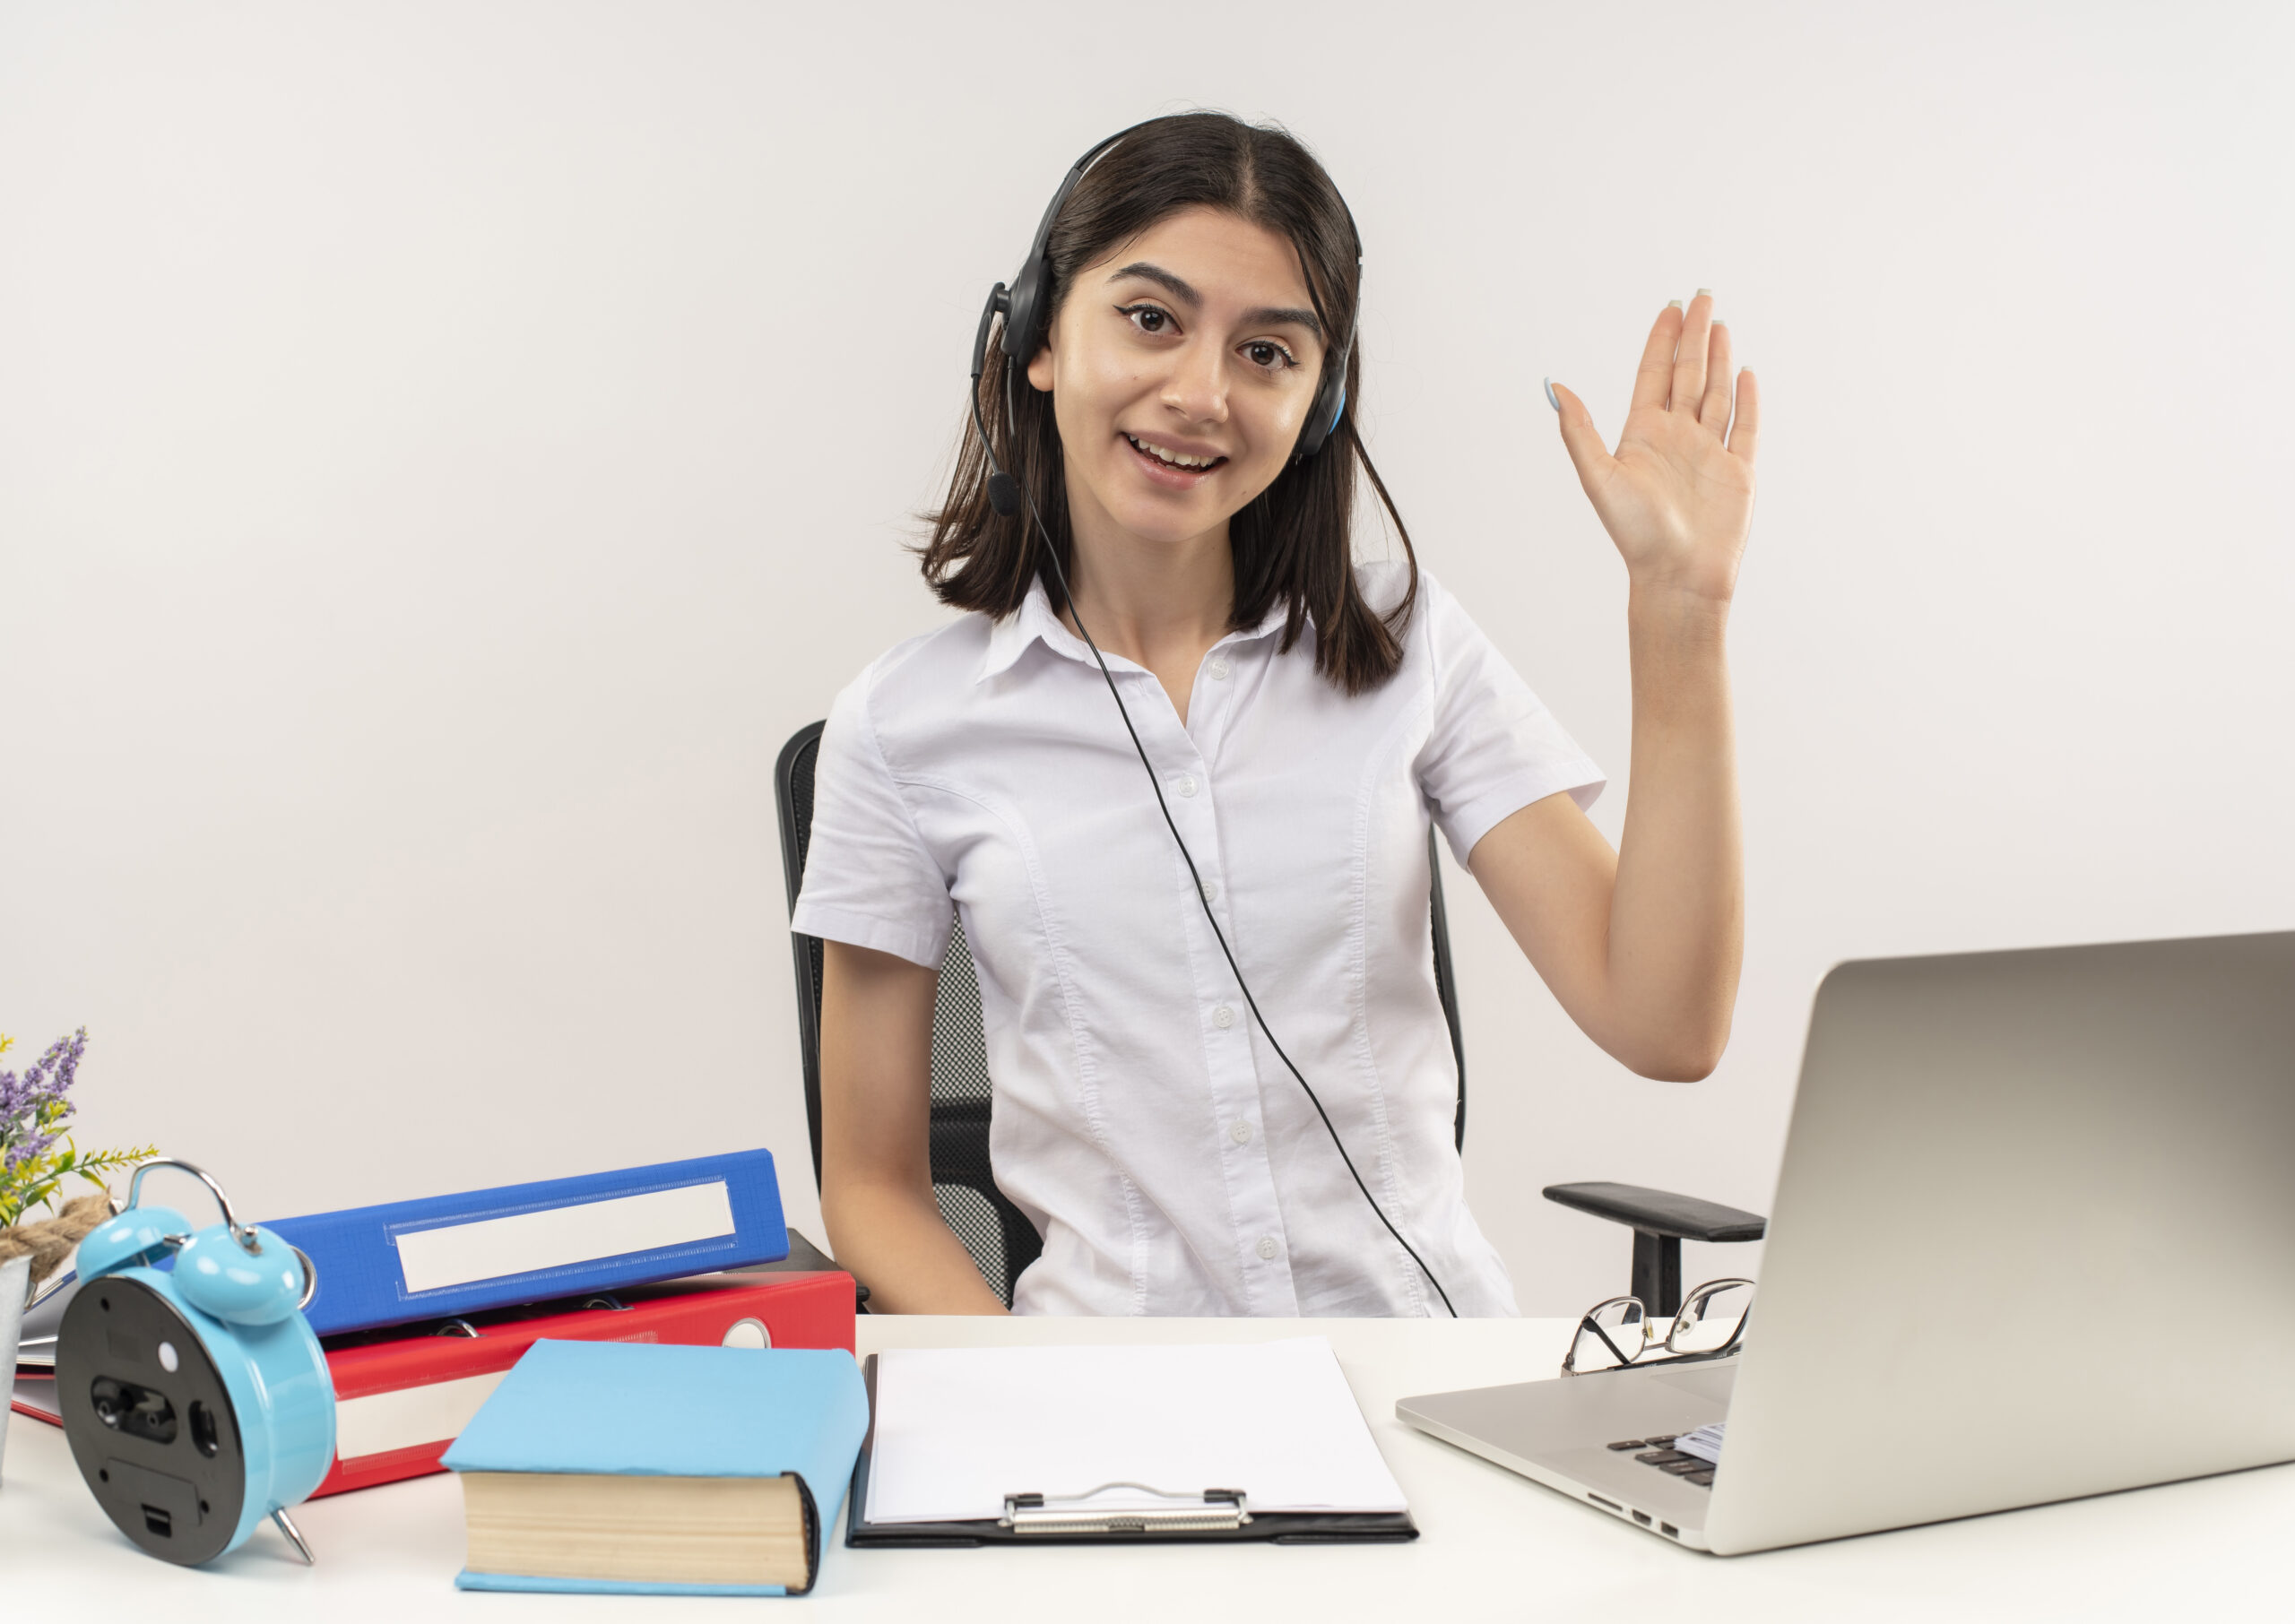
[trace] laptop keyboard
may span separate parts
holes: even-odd
[[[1678,1435],[1667,1435],[1644,1438],[1631,1438],[1610,1443],[1606,1447],[1614,1452],[1636,1451],[1635,1459],[1690,1483],[1710,1488],[1714,1478],[1714,1466],[1700,1457],[1677,1451],[1670,1447]]]

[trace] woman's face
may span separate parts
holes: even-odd
[[[1170,215],[1076,275],[1056,315],[1046,346],[1027,367],[1030,383],[1053,395],[1070,497],[1079,539],[1117,529],[1148,543],[1182,542],[1217,530],[1276,479],[1292,453],[1318,384],[1325,343],[1295,247],[1286,238],[1225,212],[1199,207]]]

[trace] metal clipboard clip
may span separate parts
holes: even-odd
[[[1049,1497],[1036,1493],[1007,1494],[1000,1524],[1019,1534],[1039,1535],[1130,1533],[1143,1534],[1233,1531],[1252,1522],[1243,1490],[1210,1488],[1194,1495],[1173,1493],[1135,1482],[1115,1481],[1078,1494]],[[1130,1490],[1167,1503],[1160,1506],[1094,1506],[1091,1501],[1113,1490]]]

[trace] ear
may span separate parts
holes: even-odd
[[[1054,379],[1052,348],[1057,340],[1058,320],[1057,316],[1047,332],[1046,342],[1027,363],[1026,375],[1031,385],[1040,393],[1051,393]]]

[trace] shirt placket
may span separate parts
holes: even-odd
[[[1260,1086],[1248,1004],[1199,908],[1186,897],[1190,929],[1199,948],[1192,955],[1219,1150],[1235,1225],[1234,1242],[1249,1307],[1260,1314],[1296,1315],[1298,1305],[1260,1108]],[[1227,904],[1212,762],[1217,759],[1251,644],[1223,641],[1207,656],[1191,695],[1189,721],[1173,752],[1180,764],[1165,773],[1166,802],[1196,863],[1205,898],[1242,960]],[[1176,869],[1183,897],[1188,877],[1184,863]]]

